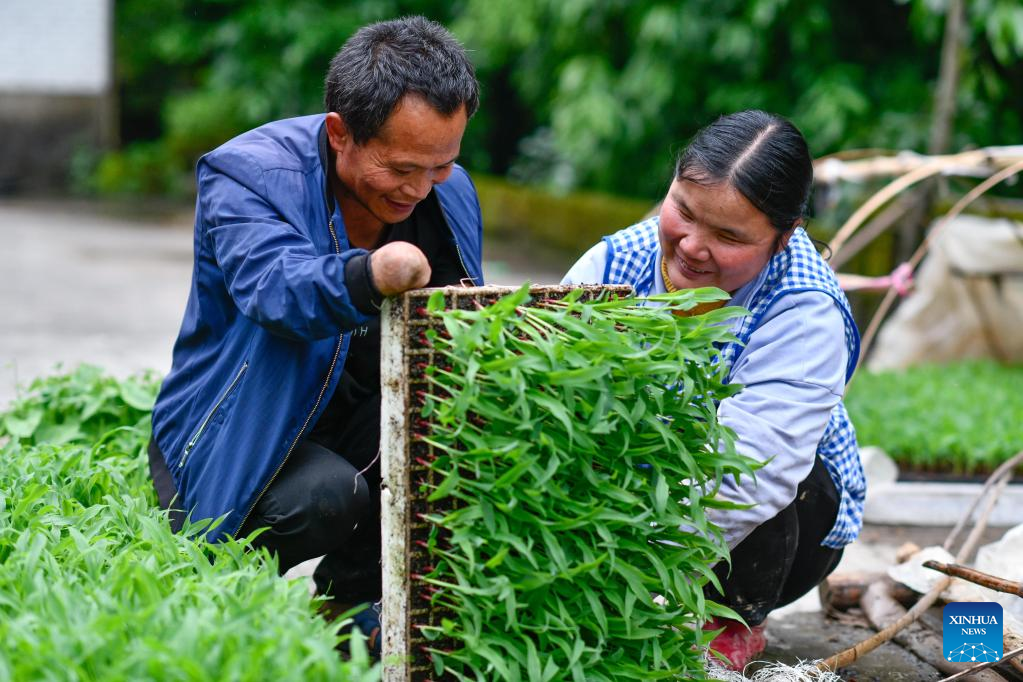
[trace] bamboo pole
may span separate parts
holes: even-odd
[[[839,229],[829,244],[833,255],[840,253],[843,245],[866,220],[890,200],[912,186],[943,171],[952,164],[938,156],[927,163],[907,172],[894,180],[872,196],[853,213]],[[978,160],[983,157],[978,153],[974,153]]]
[[[909,212],[913,204],[912,197],[907,195],[894,200],[871,220],[848,239],[840,253],[833,253],[829,261],[831,267],[837,271],[847,263],[878,237],[892,227]]]
[[[992,590],[1023,597],[1023,583],[1008,580],[968,567],[956,564],[947,564],[932,560],[923,562],[924,567],[929,568],[953,577],[959,578]]]
[[[973,516],[975,511],[989,490],[995,485],[1001,481],[1002,477],[1007,475],[1011,476],[1012,471],[1017,464],[1023,460],[1023,450],[1001,464],[992,471],[978,495],[974,499],[968,510],[959,520],[944,542],[943,549],[947,552],[951,552],[959,535],[965,526]]]
[[[974,188],[957,202],[948,213],[943,216],[939,222],[935,224],[909,261],[911,266],[914,270],[931,247],[937,235],[972,202],[996,185],[1009,178],[1023,171],[1023,159],[996,173]],[[860,359],[861,364],[866,356],[877,332],[881,322],[893,304],[897,294],[891,287],[886,294],[863,336],[861,344]]]
[[[814,163],[814,178],[816,183],[822,185],[843,182],[859,183],[878,178],[897,177],[934,162],[942,162],[944,175],[966,177],[985,177],[1023,158],[1023,145],[1000,145],[947,154],[929,155],[906,151],[886,155],[878,154],[865,158],[841,158],[837,155],[831,155],[817,159]],[[856,150],[846,150],[845,155],[853,154]]]
[[[956,110],[956,93],[960,71],[962,32],[964,20],[964,0],[950,0],[947,12],[940,60],[938,85],[935,100],[934,118],[931,129],[928,150],[932,154],[946,153],[950,141]]]
[[[952,133],[956,109],[956,89],[959,79],[960,46],[963,21],[964,0],[949,0],[946,16],[935,99],[927,151],[933,155],[946,153]],[[921,241],[936,196],[947,183],[939,183],[939,177],[929,177],[913,193],[913,205],[899,227],[899,235],[896,244],[896,263],[905,261]]]

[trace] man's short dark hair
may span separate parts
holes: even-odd
[[[368,25],[357,31],[341,48],[331,61],[325,84],[325,106],[328,112],[339,113],[357,144],[363,145],[376,135],[400,99],[407,94],[419,94],[440,113],[449,117],[464,105],[469,118],[478,108],[479,90],[473,67],[460,43],[440,24],[417,15]]]

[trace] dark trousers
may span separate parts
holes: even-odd
[[[381,596],[380,480],[379,443],[379,399],[363,401],[340,428],[319,430],[296,447],[270,486],[256,504],[238,535],[244,536],[259,528],[266,528],[253,542],[256,547],[265,547],[277,556],[281,573],[306,560],[324,556],[314,573],[317,592],[350,604],[377,601]],[[161,507],[167,510],[176,493],[173,481],[158,447],[153,440],[149,446],[150,469]],[[175,532],[181,528],[184,516],[183,512],[171,510],[170,521]]]
[[[735,610],[751,626],[763,622],[771,610],[791,603],[818,585],[835,569],[842,555],[842,550],[823,546],[819,543],[827,536],[835,522],[839,505],[839,497],[835,486],[821,460],[817,458],[809,476],[798,486],[795,500],[773,518],[758,527],[731,551],[731,566],[721,561],[713,570],[723,586],[723,595],[709,584],[705,590],[706,596]]]
[[[265,547],[277,556],[281,572],[309,559],[324,556],[313,573],[317,592],[350,604],[377,601],[382,595],[380,510],[379,403],[379,399],[365,401],[340,429],[318,431],[298,445],[272,483],[257,503],[239,534],[244,536],[256,528],[267,527],[253,543],[258,547]]]

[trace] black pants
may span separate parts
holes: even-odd
[[[706,596],[733,609],[752,626],[763,622],[771,610],[791,603],[815,587],[835,569],[842,555],[842,550],[823,546],[819,543],[827,536],[835,522],[839,505],[839,497],[835,486],[822,462],[818,457],[810,474],[798,487],[795,500],[773,518],[758,527],[731,551],[731,566],[722,561],[713,569],[724,590],[723,595],[709,585],[705,590]]]
[[[379,600],[382,595],[380,510],[379,399],[365,401],[340,429],[315,433],[298,445],[274,481],[257,503],[239,535],[245,535],[257,528],[268,527],[253,543],[277,555],[281,573],[308,559],[325,556],[313,573],[318,593],[352,604]]]
[[[258,528],[266,527],[253,544],[267,548],[277,556],[281,573],[306,560],[324,556],[314,573],[317,592],[351,604],[380,600],[381,594],[380,484],[379,439],[380,409],[378,399],[363,402],[339,429],[317,431],[297,446],[269,488],[258,501],[238,535],[243,537]],[[161,507],[167,509],[176,493],[172,478],[159,449],[153,440],[149,446],[150,469]],[[171,510],[170,521],[175,532],[182,527],[184,512]]]

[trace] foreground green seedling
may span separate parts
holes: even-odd
[[[153,376],[118,381],[93,368],[80,368],[74,372],[39,380],[0,419],[0,682],[27,680],[134,681],[263,680],[377,680],[380,676],[361,642],[353,643],[350,662],[338,656],[336,627],[318,617],[304,582],[279,579],[274,561],[264,553],[250,551],[244,539],[210,546],[193,529],[175,535],[156,505],[144,450],[149,438],[149,413],[157,385]]]

